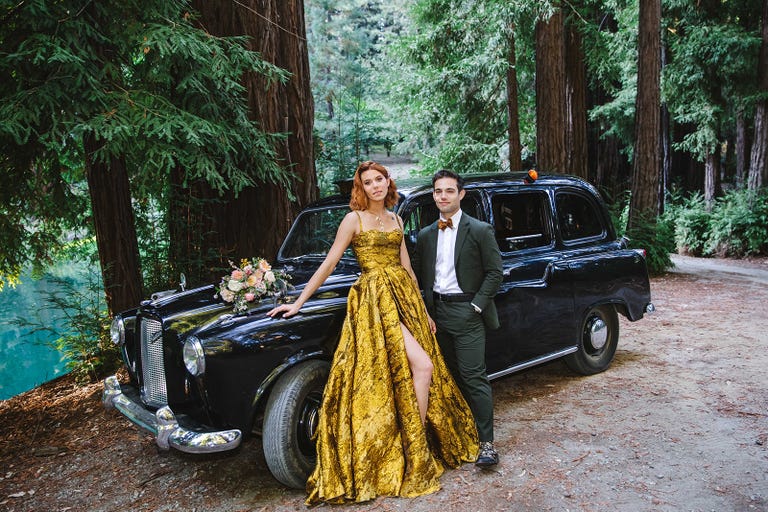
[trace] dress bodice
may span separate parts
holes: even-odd
[[[371,230],[362,231],[355,236],[352,241],[352,246],[355,252],[359,264],[363,272],[367,272],[382,268],[400,264],[400,248],[402,240],[402,231],[399,229],[388,231]]]

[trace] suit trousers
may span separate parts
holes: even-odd
[[[435,301],[435,321],[437,325],[436,337],[447,365],[469,405],[474,415],[480,442],[493,441],[493,406],[491,386],[487,374],[485,360],[485,347],[486,343],[485,328],[481,315],[477,313],[469,302],[447,302]]]

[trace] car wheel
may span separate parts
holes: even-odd
[[[275,478],[288,487],[303,489],[316,461],[315,445],[312,437],[317,426],[319,408],[325,383],[329,372],[329,363],[325,361],[313,360],[292,368],[279,378],[270,395],[264,416],[262,441],[264,454],[268,467]]]
[[[579,347],[577,351],[564,358],[568,366],[574,371],[583,375],[592,375],[603,371],[609,367],[614,356],[618,344],[619,330],[618,315],[614,306],[610,305],[602,305],[591,308],[586,314],[582,322]]]

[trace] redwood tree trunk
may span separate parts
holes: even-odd
[[[265,132],[287,134],[286,138],[277,148],[278,164],[295,178],[291,191],[270,183],[263,183],[243,190],[236,198],[228,196],[221,207],[215,207],[210,211],[222,260],[263,256],[271,260],[275,255],[297,213],[307,204],[317,198],[318,191],[314,162],[312,133],[314,109],[309,80],[309,66],[303,3],[299,0],[246,0],[242,2],[210,2],[198,0],[193,3],[201,14],[201,24],[215,36],[249,35],[249,47],[261,54],[262,58],[290,72],[291,76],[287,82],[268,85],[263,76],[253,73],[245,77],[251,114]]]
[[[757,105],[755,116],[755,121],[748,179],[748,188],[754,190],[760,188],[766,181],[768,150],[768,100],[762,99]],[[761,25],[762,41],[759,53],[758,70],[759,89],[763,94],[768,93],[768,0],[763,0]]]
[[[573,25],[568,24],[566,35],[565,57],[566,83],[565,95],[566,107],[566,147],[567,161],[566,168],[562,171],[584,178],[588,177],[587,123],[586,106],[586,74],[581,35]]]
[[[641,218],[653,223],[659,211],[658,198],[658,184],[660,169],[660,33],[661,8],[660,0],[647,0],[639,3],[640,11],[638,42],[638,76],[636,106],[634,158],[631,188],[632,194],[630,202],[629,221],[629,229],[636,227]]]
[[[719,193],[720,183],[719,179],[720,157],[719,145],[715,150],[706,156],[705,165],[705,175],[704,196],[707,209],[710,210],[714,204],[715,199]]]
[[[549,20],[537,22],[535,31],[536,39],[536,85],[537,167],[546,172],[564,173],[566,169],[565,124],[565,71],[563,14],[558,8]]]
[[[102,144],[87,136],[84,141],[85,155],[85,168],[91,202],[92,214],[107,306],[111,314],[135,307],[142,300],[142,279],[128,175],[124,160],[115,157],[105,163],[94,159],[93,154]]]
[[[514,30],[514,26],[510,28],[508,40],[508,62],[506,86],[507,94],[508,130],[508,141],[509,167],[511,171],[515,171],[522,170],[521,154],[522,150],[520,138],[519,119],[518,88],[516,69],[516,52]]]
[[[739,109],[736,116],[736,129],[734,153],[735,157],[735,171],[736,185],[739,189],[743,188],[745,183],[746,157],[747,146],[746,124],[743,109]]]

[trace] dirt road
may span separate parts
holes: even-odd
[[[435,511],[447,512],[520,510],[555,511],[729,511],[768,510],[768,349],[768,265],[765,260],[749,263],[675,257],[676,270],[651,281],[657,313],[633,324],[622,319],[619,348],[611,369],[592,377],[575,376],[559,361],[493,382],[497,443],[502,459],[496,471],[481,471],[470,465],[445,473],[441,492],[415,499],[382,498],[343,510],[382,511]],[[129,426],[119,415],[101,410],[99,384],[75,391],[67,381],[62,381],[0,404],[0,509],[10,511],[123,510],[172,511],[291,511],[303,509],[304,493],[284,488],[269,475],[257,440],[246,443],[237,453],[227,456],[191,457],[178,453],[158,454],[152,441]]]

